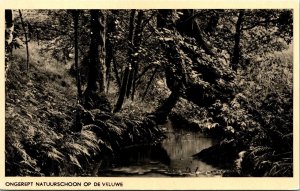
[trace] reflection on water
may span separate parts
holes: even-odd
[[[161,144],[155,145],[140,145],[128,147],[122,150],[119,156],[114,159],[109,167],[98,174],[101,176],[175,176],[221,176],[222,170],[214,167],[198,160],[193,159],[192,155],[196,154],[202,150],[211,146],[217,142],[211,138],[207,138],[198,132],[191,132],[182,130],[174,129],[169,121],[163,127],[166,131],[167,138],[163,140]]]

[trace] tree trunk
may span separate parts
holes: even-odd
[[[120,89],[119,97],[115,107],[114,112],[118,112],[121,110],[123,103],[124,102],[128,87],[128,84],[130,72],[132,68],[131,63],[132,63],[133,45],[134,28],[135,10],[132,10],[130,14],[129,29],[129,34],[128,43],[129,41],[128,48],[128,63],[125,69],[122,80],[122,85]]]
[[[5,10],[5,24],[6,22],[5,31],[5,44],[6,46],[10,45],[13,39],[14,24],[14,20],[12,10]]]
[[[151,69],[155,67],[151,64],[149,64],[149,65],[144,67],[143,71],[135,78],[136,84],[136,89],[141,83],[141,78]]]
[[[129,74],[127,87],[126,92],[126,97],[129,98],[131,89],[132,87],[133,80],[134,68],[133,63],[131,63],[130,71]]]
[[[126,67],[124,73],[123,79],[122,81],[122,85],[120,90],[119,97],[114,110],[113,112],[115,113],[120,111],[122,107],[123,103],[125,99],[127,86],[129,75],[129,67]]]
[[[158,107],[154,113],[155,119],[158,123],[164,122],[174,106],[175,106],[180,97],[183,93],[185,89],[186,80],[184,68],[184,61],[181,57],[180,53],[178,52],[179,48],[175,41],[171,40],[163,40],[162,45],[165,51],[166,58],[168,59],[168,64],[166,65],[165,72],[168,88],[172,91],[170,95],[163,103],[163,104]],[[178,35],[175,28],[174,28],[172,12],[167,10],[167,12],[163,12],[166,19],[159,22],[163,22],[158,25],[162,28],[167,28],[173,31],[174,35]],[[162,25],[165,24],[165,26]]]
[[[241,30],[242,26],[243,18],[244,14],[244,10],[240,10],[238,18],[236,25],[236,31],[234,37],[235,45],[234,43],[233,55],[231,64],[233,69],[234,70],[236,71],[238,67],[240,60],[240,51],[241,53],[240,47],[240,43],[242,28]]]
[[[161,123],[165,122],[167,118],[173,107],[175,107],[176,104],[180,97],[180,90],[178,89],[179,90],[174,90],[166,100],[164,100],[163,104],[158,107],[155,112],[155,120],[157,123]]]
[[[78,104],[81,104],[82,95],[80,77],[80,73],[78,63],[78,29],[79,15],[79,11],[77,10],[73,10],[72,13],[74,24],[74,41],[75,59],[75,65],[76,75],[77,93],[77,100]],[[82,129],[81,121],[81,117],[79,109],[77,107],[76,112],[76,122],[75,126],[73,130],[76,132],[80,132]]]
[[[102,11],[96,10],[92,10],[90,11],[91,15],[91,40],[89,56],[90,58],[88,75],[88,79],[87,90],[85,91],[97,91],[101,93],[105,91],[105,81],[106,83],[105,76],[106,71],[105,60],[105,13]]]
[[[14,20],[12,10],[5,10],[5,71],[7,71],[9,67],[9,66],[7,62],[8,61],[10,56],[12,53],[12,43],[11,45],[13,38],[14,24]]]
[[[202,31],[200,28],[198,21],[193,17],[193,10],[185,9],[187,10],[182,10],[183,14],[177,22],[176,27],[179,32],[188,36],[193,37],[195,38],[198,44],[198,45],[202,47],[206,53],[213,56],[214,54],[211,47],[210,46],[205,40],[203,36]]]
[[[108,94],[110,84],[111,72],[111,64],[113,60],[114,53],[113,52],[113,47],[112,43],[108,40],[106,42],[106,70],[106,91]]]
[[[80,75],[80,73],[78,61],[78,28],[79,16],[79,12],[80,11],[76,10],[72,12],[72,14],[74,22],[74,41],[75,59],[75,63],[76,75],[77,93],[79,103],[81,103],[82,95]]]
[[[117,84],[119,88],[120,90],[121,88],[121,78],[119,76],[118,68],[117,67],[117,63],[115,55],[113,55],[112,59],[113,65],[113,69],[115,76]]]
[[[114,59],[114,48],[113,37],[116,31],[116,16],[114,16],[118,14],[118,11],[114,10],[110,12],[112,12],[112,15],[109,17],[107,17],[107,22],[106,41],[106,45],[105,43],[106,49],[106,69],[107,67],[106,73],[106,77],[107,83],[106,88],[106,92],[108,92],[110,84],[111,77],[112,63],[112,62],[116,61]]]
[[[27,57],[26,58],[26,63],[27,73],[29,69],[29,55],[30,57],[29,52],[28,41],[29,43],[28,38],[27,34],[28,36],[28,31],[25,26],[25,23],[24,23],[22,15],[21,10],[19,10],[19,13],[21,21],[22,27],[24,31],[25,38],[26,52]]]
[[[88,66],[88,78],[87,87],[84,94],[85,102],[84,106],[88,109],[96,108],[107,111],[111,111],[111,107],[109,102],[106,97],[105,90],[106,80],[105,76],[106,72],[105,58],[106,58],[105,46],[106,26],[106,16],[104,11],[94,10],[90,10],[91,18],[91,40],[90,45],[89,56],[90,60]]]
[[[144,14],[142,10],[140,11],[139,12],[137,17],[136,32],[135,30],[134,42],[135,52],[139,52],[138,51],[142,42],[142,31],[143,33],[142,23]],[[136,78],[139,68],[139,63],[137,57],[134,57],[133,66],[134,69],[133,74],[133,80],[132,88],[131,99],[134,100],[134,96],[136,88]]]
[[[150,80],[149,80],[144,93],[142,98],[142,102],[144,100],[147,94],[148,90],[152,83],[154,79],[155,75],[156,74],[159,67],[157,66],[154,70],[150,78]]]
[[[142,10],[138,12],[137,19],[135,26],[133,27],[134,29],[132,44],[132,49],[131,62],[132,68],[130,71],[129,77],[127,91],[126,93],[127,99],[130,95],[130,91],[132,100],[134,99],[135,87],[135,80],[138,70],[138,59],[137,55],[139,47],[140,47],[142,35],[142,22],[144,14]]]

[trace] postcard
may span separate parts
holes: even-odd
[[[1,4],[1,58],[3,62],[1,66],[1,115],[2,129],[0,190],[268,190],[299,190],[299,1],[272,0],[233,1],[217,0],[189,1],[173,0],[166,1],[158,0],[144,1],[114,0],[110,1],[96,0],[55,0],[51,1],[23,0],[4,0]]]

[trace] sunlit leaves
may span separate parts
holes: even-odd
[[[64,155],[55,148],[51,148],[53,149],[47,153],[47,156],[51,159],[55,161],[61,162],[65,161],[64,159]]]
[[[76,166],[80,168],[81,170],[82,168],[82,167],[79,162],[77,158],[73,155],[70,154],[68,155],[71,163]]]

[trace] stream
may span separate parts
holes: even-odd
[[[168,122],[160,127],[165,131],[166,137],[160,144],[154,145],[137,145],[123,148],[119,156],[111,160],[109,165],[98,173],[98,176],[112,176],[116,177],[125,176],[130,176],[160,177],[203,177],[222,176],[223,170],[193,158],[192,155],[193,155],[199,152],[203,149],[207,148],[217,143],[217,141],[212,138],[206,137],[200,132],[195,132],[174,128],[169,120]]]

